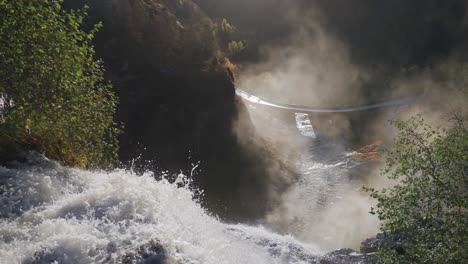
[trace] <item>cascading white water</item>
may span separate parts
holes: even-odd
[[[324,135],[314,128],[309,114],[293,112],[274,112],[269,108],[263,108],[255,104],[247,104],[249,113],[258,131],[272,142],[281,142],[276,147],[280,149],[279,153],[290,153],[293,149],[293,155],[285,155],[285,159],[295,163],[296,167],[300,173],[298,179],[285,193],[281,194],[281,201],[266,217],[265,224],[280,233],[291,234],[300,241],[304,242],[313,243],[323,250],[333,250],[339,248],[352,248],[359,251],[362,242],[378,233],[380,223],[377,217],[369,214],[370,208],[376,203],[361,189],[364,185],[381,181],[378,171],[378,164],[364,162],[360,163],[353,160],[353,155],[358,154],[346,148],[346,142],[339,138],[333,139]],[[295,120],[295,127],[292,126],[291,120]]]
[[[299,170],[302,172],[298,180],[282,197],[282,204],[267,216],[266,222],[281,232],[293,234],[299,241],[312,242],[324,250],[331,250],[339,248],[350,248],[359,249],[362,241],[375,235],[379,230],[379,222],[378,218],[369,214],[370,207],[375,203],[367,194],[361,190],[364,184],[362,180],[352,178],[366,176],[359,172],[359,168],[367,165],[355,162],[352,158],[353,152],[347,152],[341,144],[327,140],[319,139],[309,136],[312,142],[311,151],[302,154],[298,164]]]
[[[250,227],[242,225],[228,225],[209,215],[193,198],[194,193],[188,187],[180,187],[165,180],[157,181],[149,174],[138,176],[128,171],[118,170],[111,172],[98,171],[94,172],[63,167],[56,163],[35,155],[28,163],[17,163],[8,167],[0,167],[0,263],[61,263],[114,263],[122,255],[153,240],[159,242],[164,249],[167,263],[297,263],[313,263],[316,256],[320,254],[316,246],[302,243],[290,236],[280,236],[262,227]]]

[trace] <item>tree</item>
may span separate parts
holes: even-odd
[[[456,116],[453,121],[453,126],[447,129],[436,129],[426,124],[420,115],[407,122],[397,121],[392,122],[400,131],[393,147],[387,152],[387,165],[383,173],[396,182],[395,186],[389,189],[378,190],[367,188],[371,196],[379,201],[376,208],[372,208],[371,214],[377,214],[383,222],[381,230],[394,240],[395,247],[380,247],[377,252],[384,263],[462,263],[468,259],[468,135],[466,119]]]
[[[239,38],[239,33],[237,29],[224,18],[220,21],[212,23],[212,30],[213,34],[217,40],[222,50],[227,50],[231,53],[232,46],[235,45],[236,51],[239,44],[240,43],[242,43],[242,47],[244,44],[240,41],[236,41],[234,40]]]
[[[117,135],[119,131],[113,120],[117,102],[112,86],[103,80],[104,71],[102,62],[93,58],[95,54],[91,42],[100,25],[96,25],[88,34],[80,29],[87,9],[67,11],[62,8],[63,0],[0,0],[0,94],[14,102],[1,110],[3,119],[0,125],[0,150],[12,145],[28,146],[44,153],[51,158],[59,160],[65,164],[86,167],[97,165],[108,166],[117,156]]]
[[[228,45],[228,51],[230,55],[233,55],[238,53],[242,51],[245,47],[243,42],[241,41],[230,41]]]

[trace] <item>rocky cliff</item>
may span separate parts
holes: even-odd
[[[124,164],[134,164],[136,159],[137,168],[177,173],[181,170],[188,174],[199,160],[200,164],[194,176],[195,184],[204,191],[204,203],[212,211],[231,220],[256,219],[268,211],[280,191],[286,189],[293,173],[280,161],[260,138],[256,137],[252,125],[247,122],[243,127],[251,132],[253,140],[247,146],[240,141],[233,132],[232,123],[242,115],[249,120],[241,102],[235,99],[234,85],[223,64],[223,60],[213,27],[213,21],[195,4],[188,0],[109,0],[105,1],[68,1],[68,7],[75,8],[86,3],[90,5],[87,24],[92,25],[101,20],[104,26],[98,35],[95,44],[98,56],[104,60],[108,73],[107,77],[117,89],[120,100],[118,120],[124,124],[124,132],[121,137],[120,158]]]

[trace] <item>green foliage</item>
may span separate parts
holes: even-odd
[[[95,26],[88,34],[80,29],[83,19],[86,14],[86,10],[67,11],[62,8],[62,0],[0,0],[0,94],[13,100],[14,104],[1,110],[3,119],[0,125],[0,149],[12,145],[30,146],[44,153],[51,158],[56,159],[68,165],[75,165],[85,167],[96,165],[108,166],[117,156],[117,135],[119,131],[113,121],[117,100],[111,85],[104,82],[102,62],[94,59],[95,53],[90,43],[100,25]]]
[[[223,18],[220,22],[214,23],[213,24],[213,30],[215,34],[220,35],[229,36],[236,33],[237,29],[226,20],[228,19]]]
[[[245,47],[244,48],[244,43],[241,41],[231,41],[228,45],[228,51],[230,55],[236,54],[242,51]]]
[[[238,53],[244,49],[244,44],[241,40],[237,41],[236,39],[239,39],[239,33],[237,29],[225,19],[218,22],[212,23],[212,28],[213,34],[217,40],[221,49],[228,52],[229,55],[234,55]]]
[[[400,131],[393,148],[387,152],[387,166],[383,172],[391,179],[397,183],[393,188],[381,190],[366,188],[372,197],[378,200],[377,208],[372,208],[371,213],[378,215],[383,222],[381,230],[398,238],[396,242],[397,246],[392,248],[378,248],[378,254],[384,263],[463,263],[468,257],[468,133],[466,120],[460,117],[454,117],[453,126],[447,129],[436,129],[426,124],[421,117],[417,117],[407,122],[398,121],[392,122]]]

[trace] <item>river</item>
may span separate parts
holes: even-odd
[[[150,241],[155,241],[162,246],[165,263],[313,263],[324,254],[317,245],[302,242],[290,235],[279,235],[262,226],[229,225],[223,223],[205,211],[193,197],[195,193],[187,187],[181,187],[177,184],[170,184],[167,180],[156,181],[151,174],[139,176],[124,170],[117,170],[112,172],[96,171],[88,171],[64,167],[37,154],[29,154],[28,162],[14,163],[7,167],[0,167],[1,194],[0,249],[0,263],[85,263],[118,263],[119,257]],[[180,175],[179,182],[183,182],[185,176]],[[158,262],[133,262],[137,263],[160,263]]]
[[[358,248],[361,241],[377,232],[376,222],[368,216],[369,207],[368,198],[359,192],[362,182],[353,178],[352,170],[361,165],[352,161],[350,152],[344,149],[339,142],[318,138],[307,119],[307,115],[298,113],[296,117],[297,128],[307,146],[297,162],[301,175],[295,185],[284,195],[282,204],[268,216],[261,225],[226,224],[202,208],[197,198],[199,191],[189,188],[190,177],[180,174],[176,182],[172,183],[164,179],[156,181],[152,172],[139,176],[129,170],[99,171],[89,171],[65,167],[36,153],[30,153],[25,160],[11,163],[0,168],[0,263],[182,263],[192,264],[249,263],[261,264],[286,263],[374,263],[365,260],[372,256],[360,255],[351,250],[331,251],[341,248],[351,247]]]

